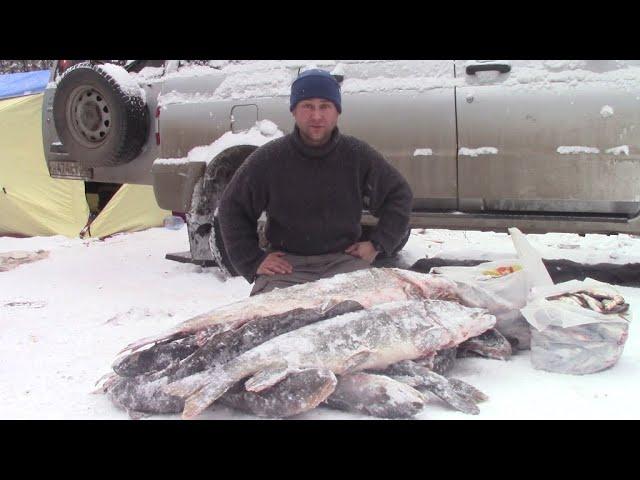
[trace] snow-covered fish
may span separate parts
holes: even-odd
[[[263,417],[283,418],[303,413],[314,408],[332,394],[338,382],[333,372],[327,369],[309,368],[294,372],[281,382],[262,392],[256,393],[246,391],[241,383],[233,387],[220,398],[220,403],[229,407]],[[147,375],[132,377],[120,377],[113,374],[102,388],[114,405],[127,411],[132,418],[139,418],[146,414],[165,414],[182,412],[184,406],[184,399],[166,394],[161,388],[171,380],[169,376]]]
[[[119,358],[113,363],[112,368],[119,376],[132,377],[168,369],[174,380],[226,362],[246,351],[274,337],[312,323],[343,314],[364,309],[359,303],[347,300],[327,308],[323,306],[309,309],[297,308],[286,312],[256,318],[248,321],[239,327],[199,341],[196,334],[172,341],[165,341],[145,350],[137,351]],[[169,368],[179,362],[177,369]]]
[[[238,384],[224,394],[220,400],[223,405],[262,417],[284,418],[303,413],[313,409],[333,394],[338,382],[332,371],[325,368],[310,368],[294,372],[282,381],[265,391],[256,393],[245,390],[242,384]]]
[[[381,369],[400,361],[422,358],[444,348],[450,348],[493,327],[496,319],[483,309],[469,308],[455,302],[436,300],[410,300],[383,304],[361,311],[338,316],[279,336],[237,357],[220,368],[207,370],[172,383],[163,388],[166,393],[186,399],[182,418],[192,418],[200,413],[238,382],[249,377],[245,384],[246,390],[256,392],[264,390],[285,379],[290,373],[306,368],[328,368],[338,376],[369,369]]]
[[[390,302],[413,299],[458,299],[457,285],[449,280],[428,274],[424,274],[393,268],[373,268],[337,275],[333,277],[273,291],[244,299],[215,309],[186,321],[160,335],[144,338],[127,346],[120,353],[138,350],[148,345],[183,338],[197,333],[202,335],[202,343],[216,335],[237,328],[252,320],[278,315],[297,309],[325,311],[340,303],[348,300],[356,302],[366,309],[374,305]]]
[[[406,360],[388,366],[382,373],[389,377],[413,387],[421,392],[428,391],[455,409],[470,414],[478,414],[479,410],[476,404],[489,399],[486,395],[471,385],[461,380],[453,378],[446,378],[414,361]]]
[[[351,412],[355,412],[382,418],[410,418],[420,412],[425,406],[425,399],[424,395],[412,387],[406,384],[383,375],[359,372],[353,374],[341,376],[335,391],[326,399],[326,405],[331,408]]]
[[[469,339],[458,346],[457,357],[476,356],[501,360],[508,360],[512,354],[512,346],[508,339],[504,336],[496,329],[490,329],[478,336]]]

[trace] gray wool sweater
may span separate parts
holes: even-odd
[[[218,211],[222,237],[230,260],[239,273],[251,283],[255,280],[257,269],[267,254],[258,246],[257,221],[264,210],[267,214],[266,237],[273,249],[304,256],[341,252],[361,237],[361,210],[366,209],[380,219],[370,238],[386,252],[392,252],[407,232],[412,200],[410,187],[398,171],[385,160],[383,156],[363,141],[340,133],[336,127],[328,144],[315,148],[304,144],[297,128],[292,133],[267,143],[252,153],[236,172],[222,195]]]

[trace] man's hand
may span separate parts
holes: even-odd
[[[280,274],[289,274],[294,271],[290,263],[280,257],[285,256],[284,252],[276,251],[268,254],[257,269],[257,274],[271,275]]]
[[[363,242],[358,242],[352,245],[345,250],[345,253],[349,254],[353,256],[358,257],[366,261],[371,264],[375,259],[379,252],[378,252],[370,241]]]

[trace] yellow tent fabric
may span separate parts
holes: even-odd
[[[152,186],[125,184],[117,191],[95,220],[90,224],[89,231],[91,237],[103,237],[125,231],[136,231],[162,225],[165,217],[171,215],[171,211],[163,210],[159,208],[156,202]]]
[[[0,101],[0,235],[9,234],[32,236],[61,234],[68,236],[76,236],[86,223],[89,211],[84,192],[84,182],[54,179],[50,177],[45,163],[42,141],[42,119],[41,114],[43,94],[9,99]]]
[[[84,181],[53,179],[49,176],[43,152],[41,114],[43,94],[28,96],[0,101],[0,235],[11,234],[28,236],[55,235],[61,234],[70,237],[77,237],[87,222],[89,214]],[[124,184],[90,226],[91,237],[102,237],[120,232],[141,230],[162,225],[163,218],[172,213],[157,207],[152,186]]]

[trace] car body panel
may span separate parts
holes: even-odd
[[[461,67],[465,85],[458,88],[457,99],[459,150],[492,147],[497,153],[470,155],[459,155],[460,209],[464,211],[545,212],[571,212],[632,215],[640,210],[640,128],[635,128],[640,122],[640,83],[633,88],[604,78],[599,81],[577,80],[554,81],[553,73],[546,69],[541,61],[515,62],[510,73],[485,72],[485,80],[477,80],[477,75],[467,75]],[[536,74],[510,82],[509,76],[518,74],[517,69],[526,66]]]
[[[154,159],[185,159],[192,148],[210,144],[227,132],[245,132],[259,120],[271,120],[286,135],[295,125],[289,109],[289,86],[302,69],[317,67],[331,71],[341,82],[343,111],[338,123],[342,132],[368,142],[405,176],[414,194],[412,227],[495,229],[517,226],[525,231],[608,232],[640,232],[636,218],[640,207],[640,61],[431,60],[409,61],[383,60],[287,60],[283,61],[227,61],[201,65],[183,61],[167,61],[163,68],[154,67],[153,75],[135,74],[145,93],[151,119],[148,139],[138,157],[123,166],[82,169],[81,161],[69,158],[57,137],[50,113],[55,89],[54,78],[44,93],[43,130],[46,157],[52,177],[79,178],[100,182],[151,184],[165,209],[184,210],[203,165],[185,169],[179,162],[164,164],[153,173]],[[486,71],[468,74],[468,66],[508,65],[509,72]],[[364,222],[375,222],[364,212]]]

